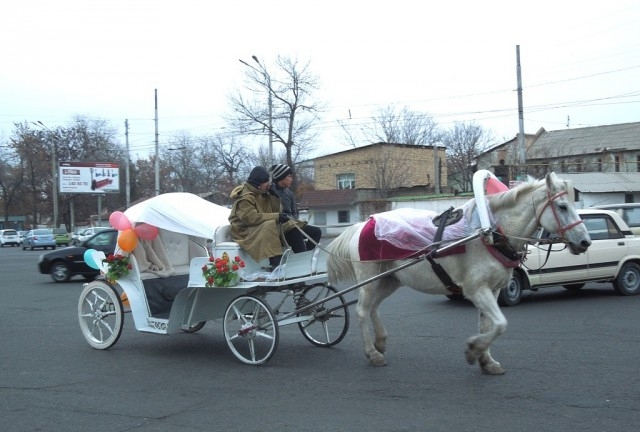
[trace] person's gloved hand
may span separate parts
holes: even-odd
[[[279,216],[279,223],[282,224],[288,221],[289,219],[290,218],[286,215],[282,213],[280,213]]]

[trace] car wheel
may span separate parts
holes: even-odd
[[[570,291],[577,291],[583,288],[586,285],[583,283],[574,283],[576,284],[571,284],[563,285],[564,288]]]
[[[504,306],[508,307],[517,305],[521,302],[522,294],[525,283],[522,274],[517,271],[513,271],[512,276],[507,286],[501,289],[498,296],[498,302],[500,306]]]
[[[625,296],[636,295],[640,293],[640,265],[633,262],[627,262],[622,267],[617,277],[614,279],[613,284],[614,289],[620,294]]]
[[[58,262],[53,263],[51,267],[50,272],[52,279],[57,283],[70,281],[69,280],[71,276],[71,272],[67,264],[61,261],[56,261]]]

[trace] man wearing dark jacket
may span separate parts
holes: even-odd
[[[280,199],[282,207],[282,213],[290,219],[282,225],[285,239],[295,254],[296,253],[314,249],[321,237],[321,230],[317,227],[310,225],[306,222],[298,219],[299,215],[294,194],[290,188],[293,181],[293,174],[291,169],[288,165],[282,164],[271,165],[270,171],[272,178],[272,189]]]

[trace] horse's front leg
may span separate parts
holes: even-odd
[[[477,359],[482,372],[491,375],[500,375],[505,373],[499,362],[495,361],[490,354],[490,347],[492,342],[507,329],[507,321],[497,304],[497,293],[492,293],[487,287],[479,290],[470,298],[479,311],[479,334],[470,338],[467,342],[467,347],[465,354],[467,361],[472,365]]]

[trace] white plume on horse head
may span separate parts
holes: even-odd
[[[470,365],[477,361],[483,373],[494,375],[504,374],[504,368],[491,356],[490,347],[493,341],[506,330],[507,322],[497,303],[498,292],[508,284],[511,277],[514,259],[517,267],[517,257],[523,257],[528,241],[539,226],[558,233],[574,253],[584,252],[591,243],[588,233],[574,207],[572,187],[550,172],[543,180],[530,179],[511,190],[501,191],[482,199],[481,205],[467,205],[463,207],[477,212],[479,207],[492,213],[483,217],[486,223],[490,223],[493,234],[484,226],[473,235],[442,246],[436,255],[424,250],[414,251],[378,244],[380,259],[372,259],[370,245],[362,242],[364,232],[370,237],[372,220],[359,223],[347,229],[329,246],[328,271],[329,280],[333,283],[344,281],[368,282],[361,287],[356,312],[360,325],[366,358],[375,366],[386,365],[385,356],[387,337],[378,309],[383,300],[403,285],[429,294],[446,295],[458,290],[479,309],[479,333],[469,338],[466,344],[465,356]],[[497,235],[501,240],[498,245],[486,240],[491,235]],[[383,255],[390,250],[403,253],[394,257]],[[510,255],[510,259],[500,259],[501,255]],[[426,261],[427,255],[434,263]],[[466,217],[466,221],[475,219]]]

